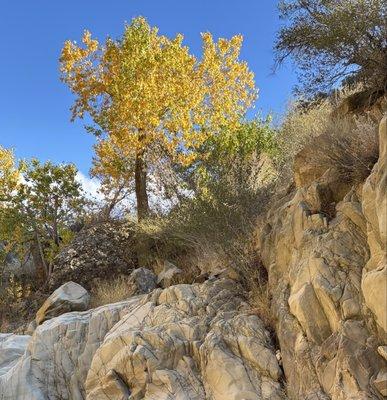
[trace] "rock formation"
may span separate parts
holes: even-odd
[[[5,400],[82,399],[94,400],[111,399],[203,399],[225,400],[244,399],[253,400],[266,399],[279,400],[285,398],[281,386],[281,371],[268,333],[260,320],[240,296],[241,289],[234,281],[223,279],[214,279],[201,284],[186,285],[182,284],[163,289],[156,289],[152,293],[133,297],[129,300],[88,311],[67,313],[47,321],[38,327],[30,339],[23,339],[24,352],[15,364],[15,356],[10,354],[8,362],[13,364],[0,377],[0,398]],[[19,337],[12,335],[14,341],[21,341]]]
[[[136,295],[120,303],[106,305],[93,310],[68,312],[60,307],[53,313],[46,314],[50,307],[45,307],[33,336],[0,335],[0,399],[5,400],[117,400],[259,400],[263,399],[344,400],[383,399],[387,394],[387,277],[386,254],[387,230],[387,126],[386,117],[380,125],[380,157],[366,181],[352,186],[341,178],[333,168],[316,166],[308,162],[313,152],[312,148],[306,149],[298,156],[295,165],[295,188],[275,201],[259,228],[257,249],[268,275],[278,350],[260,318],[246,302],[236,274],[204,274],[198,284],[175,284],[180,271],[169,263],[158,277],[144,268],[136,269],[129,279]],[[90,249],[84,254],[68,250],[62,256],[61,261],[72,277],[82,274],[98,262],[97,254],[87,255],[95,250],[95,236],[77,249]],[[127,262],[120,249],[114,259],[120,266]],[[104,265],[108,265],[110,250],[105,249],[100,259]],[[60,272],[54,279],[57,285],[65,275]]]
[[[387,134],[385,117],[380,126],[380,158],[364,184],[347,188],[346,192],[336,190],[338,181],[334,170],[310,170],[296,163],[297,190],[278,201],[271,209],[260,235],[259,248],[263,262],[268,271],[270,289],[273,299],[273,312],[277,319],[277,334],[281,349],[289,396],[293,399],[382,399],[387,390],[385,354],[379,348],[386,343],[387,276],[386,271],[386,187],[387,183],[386,158]]]

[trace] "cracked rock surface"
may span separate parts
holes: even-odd
[[[343,183],[334,168],[324,169],[305,163],[312,156],[311,149],[297,158],[295,165],[295,189],[272,201],[271,208],[258,227],[256,249],[267,272],[272,314],[276,317],[275,332],[279,349],[274,348],[271,338],[259,317],[245,301],[242,288],[231,274],[223,272],[213,275],[203,274],[201,283],[172,285],[180,271],[169,264],[158,278],[151,272],[142,268],[135,270],[130,280],[137,294],[125,301],[82,312],[76,311],[52,317],[39,325],[31,336],[25,335],[0,334],[0,400],[270,400],[383,400],[387,394],[387,270],[386,255],[387,233],[387,119],[383,118],[379,130],[380,156],[366,181],[355,185]],[[95,237],[101,237],[107,233],[103,230],[78,245],[79,252],[68,248],[61,260],[73,276],[82,276],[100,263],[105,274],[112,273],[107,267],[111,261],[124,269],[127,261],[123,252],[111,259],[112,248],[104,241],[103,256],[93,254],[96,244]],[[120,243],[125,244],[125,237],[120,234]]]
[[[274,204],[259,235],[258,249],[268,273],[273,312],[277,319],[276,331],[281,350],[289,397],[293,399],[315,399],[350,400],[383,399],[387,392],[387,373],[383,350],[386,343],[387,273],[386,258],[387,202],[386,198],[387,178],[387,129],[385,116],[379,128],[380,156],[370,175],[363,184],[347,188],[346,192],[339,194],[335,189],[338,181],[334,171],[304,171],[300,165],[296,165],[297,189]],[[328,215],[326,210],[331,209],[335,205],[334,212]]]
[[[38,327],[28,342],[22,355],[12,361],[12,366],[0,376],[0,398],[5,400],[82,399],[94,400],[111,399],[144,399],[151,400],[193,399],[236,400],[285,399],[280,382],[282,374],[268,333],[260,320],[240,296],[241,290],[234,280],[214,279],[201,284],[186,285],[182,284],[163,289],[157,289],[149,294],[136,296],[126,301],[83,312],[71,312],[49,320]]]

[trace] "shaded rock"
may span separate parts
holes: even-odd
[[[385,89],[366,89],[354,93],[344,98],[339,106],[334,110],[333,114],[338,118],[342,118],[349,114],[366,114],[371,117],[376,121],[379,121],[385,113],[387,108],[387,98]]]
[[[231,279],[236,281],[240,281],[241,277],[239,272],[233,268],[231,267],[225,267],[227,268],[218,269],[214,271],[211,271],[209,277],[214,278],[220,278]]]
[[[61,252],[56,258],[54,262],[52,276],[50,280],[50,287],[52,290],[57,288],[64,283],[70,281],[77,282],[87,289],[91,290],[91,282],[96,279],[109,280],[112,276],[129,275],[133,269],[137,268],[137,258],[135,250],[132,227],[129,223],[111,222],[102,222],[84,228],[77,234],[72,242],[65,248]]]
[[[129,277],[129,285],[131,285],[133,289],[133,293],[138,294],[142,294],[149,293],[157,287],[157,276],[153,272],[146,268],[141,267],[133,271]]]
[[[158,274],[157,278],[157,282],[161,287],[165,288],[170,286],[175,283],[178,276],[181,275],[182,271],[181,269],[177,267],[169,261],[165,260],[164,263],[164,267],[162,271]]]
[[[381,395],[386,396],[387,396],[387,369],[383,369],[385,370],[380,371],[374,382],[374,385],[380,393]]]
[[[58,288],[50,295],[38,311],[36,315],[36,324],[38,325],[49,319],[71,311],[83,311],[87,309],[90,301],[90,296],[86,289],[85,289],[79,284],[72,282],[67,282],[67,283]]]

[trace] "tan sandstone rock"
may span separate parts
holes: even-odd
[[[296,159],[295,174],[297,189],[275,202],[267,215],[267,224],[262,227],[259,242],[257,246],[269,276],[269,287],[272,298],[272,311],[278,320],[276,328],[290,399],[320,399],[345,400],[382,399],[384,394],[384,374],[385,360],[380,346],[385,345],[385,330],[387,298],[386,261],[386,222],[387,146],[386,119],[380,125],[380,159],[362,188],[343,185],[339,188],[332,171],[324,171],[308,161],[312,155],[312,149],[307,150]]]
[[[376,321],[385,334],[387,334],[387,314],[386,310],[387,296],[387,255],[386,251],[387,241],[387,140],[387,117],[385,116],[380,124],[379,131],[379,159],[365,183],[363,190],[363,208],[367,223],[367,238],[371,256],[364,270],[362,280],[362,290],[367,305],[376,317]]]

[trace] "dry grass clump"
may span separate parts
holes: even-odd
[[[345,181],[356,183],[366,179],[378,157],[378,147],[377,124],[371,114],[356,115],[337,115],[337,105],[351,93],[346,89],[330,97],[317,101],[311,105],[306,105],[300,101],[292,103],[279,130],[278,141],[281,155],[277,159],[282,181],[292,178],[294,158],[306,146],[315,147],[315,156],[312,162],[320,166],[334,167]],[[352,92],[359,89],[355,88]]]
[[[358,183],[363,181],[370,173],[373,166],[378,160],[379,150],[377,128],[374,122],[370,119],[366,117],[359,117],[350,119],[344,118],[331,121],[324,134],[323,140],[318,141],[319,145],[316,149],[315,163],[328,168],[335,168],[343,181],[353,183]]]
[[[253,238],[254,233],[249,233],[248,236],[242,237],[238,240],[230,250],[230,257],[232,257],[236,269],[240,272],[242,283],[247,294],[247,300],[252,308],[252,312],[260,318],[273,337],[275,337],[275,329],[276,319],[272,311],[271,302],[271,297],[268,282],[268,273],[260,258],[254,245],[255,241]]]
[[[309,143],[315,138],[319,136],[325,132],[328,126],[332,109],[331,103],[327,100],[323,100],[315,105],[305,109],[301,106],[299,101],[291,103],[279,131],[278,140],[281,154],[280,161],[281,167],[286,170],[287,174],[292,174],[292,166],[295,156]]]
[[[129,281],[128,276],[122,276],[122,275],[108,281],[102,280],[95,280],[92,287],[91,294],[91,300],[90,307],[93,308],[101,306],[106,304],[115,303],[125,300],[134,295],[135,289]]]
[[[248,294],[248,301],[251,307],[253,312],[261,319],[265,326],[274,337],[276,330],[276,319],[272,311],[271,306],[271,297],[267,283],[261,285],[256,285],[252,287]]]

